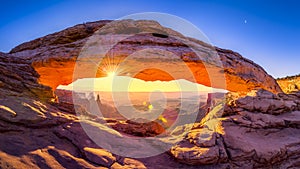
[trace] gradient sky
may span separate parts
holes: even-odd
[[[280,77],[288,75],[292,75],[300,73],[300,58],[299,54],[300,42],[300,1],[281,0],[283,1],[269,0],[242,0],[238,1],[204,0],[195,1],[181,0],[155,0],[151,1],[133,0],[124,0],[116,1],[112,0],[94,1],[88,1],[68,0],[64,1],[54,0],[43,1],[37,0],[30,0],[22,1],[11,0],[1,2],[0,11],[0,51],[7,52],[15,46],[19,44],[63,29],[80,23],[105,19],[116,19],[133,13],[148,12],[160,12],[172,14],[178,16],[191,22],[204,32],[213,45],[224,48],[236,51],[264,67],[267,72],[275,77]]]

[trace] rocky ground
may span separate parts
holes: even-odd
[[[104,134],[114,134],[104,129],[98,122],[102,120],[90,114],[83,109],[79,116],[75,114],[73,105],[59,103],[53,93],[52,87],[45,86],[50,78],[58,77],[55,71],[44,74],[38,74],[43,70],[61,68],[58,73],[69,72],[71,67],[62,70],[63,66],[73,65],[68,62],[76,57],[76,49],[73,57],[69,57],[72,46],[82,43],[80,39],[91,34],[96,27],[107,22],[106,21],[85,25],[80,25],[69,29],[62,33],[58,33],[18,46],[8,54],[0,52],[0,168],[115,168],[262,168],[300,168],[300,93],[286,94],[282,93],[275,80],[261,68],[231,51],[217,49],[223,56],[224,65],[231,87],[241,85],[245,87],[243,92],[232,92],[228,93],[225,100],[216,101],[208,113],[194,124],[192,129],[185,135],[183,140],[164,153],[153,157],[138,159],[129,158],[112,153],[100,147],[91,140],[82,129],[80,123],[93,129],[102,130]],[[139,134],[144,132],[141,125],[127,121],[122,123],[111,120],[112,126],[122,132],[139,127]],[[235,69],[235,64],[247,66],[252,71],[243,71],[242,67]],[[63,76],[57,84],[69,83]],[[157,129],[157,134],[162,131],[152,123],[149,128]],[[263,83],[267,77],[269,83]],[[69,38],[77,34],[76,38]],[[80,34],[75,33],[80,30]]]
[[[220,111],[215,107],[216,110],[212,110],[187,136],[187,140],[176,146],[171,150],[171,154],[180,161],[186,163],[194,165],[197,164],[204,164],[229,163],[229,167],[238,168],[295,168],[299,167],[299,118],[300,113],[299,100],[300,93],[288,95],[282,93],[277,95],[271,93],[263,90],[260,90],[243,97],[234,96],[236,93],[229,93],[228,99],[225,108],[224,112]],[[221,117],[219,113],[222,113]]]

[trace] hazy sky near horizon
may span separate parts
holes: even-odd
[[[277,1],[266,0],[262,1],[258,0],[245,0],[241,1],[223,0],[201,0],[197,1],[179,0],[155,0],[151,1],[131,0],[114,0],[90,1],[68,0],[63,1],[55,0],[44,1],[34,0],[21,1],[19,0],[1,1],[0,14],[0,52],[8,52],[15,46],[19,44],[66,28],[80,23],[105,19],[116,19],[130,14],[144,12],[157,12],[168,13],[180,17],[189,21],[199,28],[209,39],[213,45],[220,47],[237,51],[245,57],[252,60],[260,65],[270,74],[275,77],[280,77],[288,75],[292,75],[300,73],[300,58],[299,54],[300,42],[300,1],[295,0]]]

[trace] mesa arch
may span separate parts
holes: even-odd
[[[53,34],[24,43],[11,50],[9,54],[28,60],[39,75],[39,83],[51,87],[53,91],[60,85],[66,85],[72,83],[75,64],[83,46],[92,34],[111,21],[98,21],[78,25]],[[199,62],[188,59],[183,61],[189,67],[195,78],[197,83],[203,84],[207,86],[212,86],[211,80],[204,66],[211,66],[210,70],[214,72],[214,76],[215,82],[213,87],[225,88],[230,91],[248,92],[254,89],[261,88],[268,90],[275,93],[282,92],[279,86],[272,76],[268,75],[262,67],[247,59],[235,52],[215,47],[215,50],[219,56],[223,67],[222,68],[216,67],[210,64],[202,64],[206,62]],[[155,34],[142,34],[123,42],[122,43],[115,54],[121,56],[128,55],[132,50],[139,49],[139,45],[146,48],[155,46],[168,51],[173,49],[182,56],[186,55],[192,56],[184,45],[178,43],[168,36],[158,36]],[[165,28],[155,21],[136,21],[128,20],[121,24],[129,23],[135,27],[135,30],[142,30],[140,22],[147,22],[148,27],[164,30],[166,34],[174,34],[178,35],[178,33],[170,29]],[[166,76],[156,77],[157,72],[150,69],[137,74],[136,77],[145,80],[170,80]],[[193,42],[197,47],[207,47],[205,43],[191,38],[186,38]],[[218,87],[219,74],[221,78],[226,78],[226,84]],[[105,76],[102,72],[98,72],[97,77]],[[171,67],[166,62],[164,66]],[[138,60],[133,65],[139,64]],[[89,63],[84,65],[88,67]],[[173,66],[174,70],[177,67]]]

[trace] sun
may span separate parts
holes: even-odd
[[[112,77],[116,76],[116,72],[115,72],[111,71],[113,72],[108,72],[107,75],[107,77]]]

